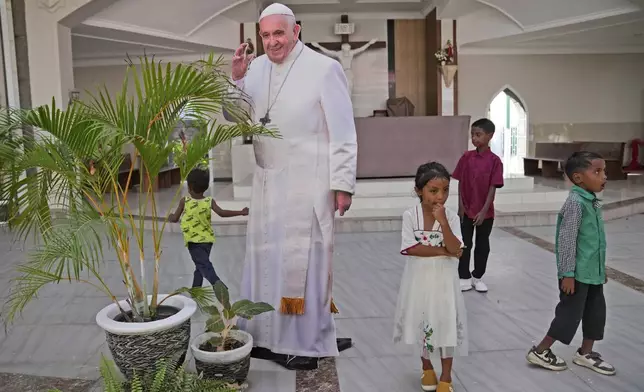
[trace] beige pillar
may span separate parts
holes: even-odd
[[[441,74],[441,81],[440,79],[441,86],[440,90],[441,94],[441,111],[440,115],[447,116],[458,115],[457,104],[457,77],[458,73],[456,73],[449,87],[447,86],[444,79]],[[448,40],[451,42],[454,48],[456,64],[458,64],[456,50],[456,39],[455,34],[456,28],[456,21],[448,19],[443,19],[441,22],[441,48],[445,48]]]
[[[46,7],[43,2],[33,1],[26,1],[25,3],[28,49],[32,107],[51,103],[53,97],[59,107],[66,107],[69,97],[69,91],[74,89],[71,35],[71,29],[58,23],[62,18],[72,12],[73,3],[68,0],[63,7]]]

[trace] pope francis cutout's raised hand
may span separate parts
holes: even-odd
[[[254,58],[254,54],[247,54],[248,44],[243,42],[237,49],[234,54],[232,60],[232,77],[234,81],[236,81],[243,78],[247,72],[248,66]]]

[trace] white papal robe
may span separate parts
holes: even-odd
[[[241,289],[242,298],[270,303],[277,310],[260,315],[249,321],[241,320],[240,327],[253,335],[255,345],[282,354],[315,357],[338,356],[335,325],[331,309],[333,237],[335,205],[334,190],[354,193],[355,183],[357,147],[353,110],[343,69],[337,61],[318,53],[299,42],[282,64],[273,64],[264,54],[252,62],[245,77],[236,83],[251,99],[253,120],[259,122],[271,104],[269,127],[275,127],[282,139],[255,137],[253,141],[256,163],[253,180],[246,244],[246,257]],[[305,303],[304,312],[301,316],[280,312],[280,301],[287,293],[295,291],[301,282]],[[309,265],[302,276],[288,274],[288,263]]]

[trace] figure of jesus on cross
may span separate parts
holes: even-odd
[[[341,34],[342,38],[340,46],[340,50],[332,50],[317,42],[311,42],[311,45],[327,55],[338,60],[341,64],[344,70],[348,83],[348,88],[351,95],[353,88],[353,79],[352,62],[354,57],[362,53],[371,47],[374,48],[382,48],[386,46],[384,42],[378,42],[375,38],[366,43],[353,43],[349,42],[349,34]],[[341,24],[348,24],[348,15],[341,15]],[[352,44],[363,44],[355,49],[352,48]],[[324,43],[328,46],[332,46],[331,45]]]

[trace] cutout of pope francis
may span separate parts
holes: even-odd
[[[345,74],[340,63],[305,46],[299,39],[300,28],[292,11],[282,4],[274,3],[263,10],[259,19],[260,35],[265,54],[256,58],[246,52],[246,42],[238,48],[232,60],[232,78],[250,104],[253,120],[276,129],[282,138],[255,137],[253,141],[256,164],[254,171],[249,220],[247,231],[245,264],[241,288],[241,298],[271,303],[277,311],[263,314],[249,321],[242,320],[239,327],[254,335],[253,357],[275,361],[288,369],[301,370],[317,369],[319,358],[338,356],[339,352],[352,346],[351,338],[337,339],[333,314],[338,312],[332,297],[333,276],[332,267],[334,220],[335,212],[344,215],[351,205],[356,179],[357,144],[353,110]]]

